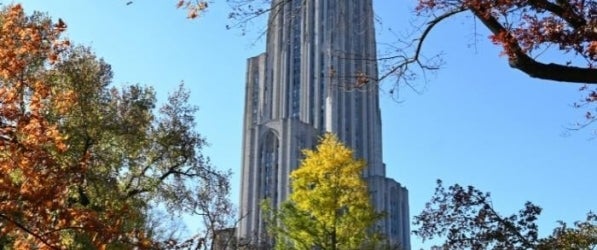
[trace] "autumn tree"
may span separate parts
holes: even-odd
[[[401,48],[388,58],[390,67],[383,77],[393,76],[400,82],[408,81],[407,76],[418,72],[440,69],[436,60],[426,61],[422,60],[424,52],[424,42],[428,35],[442,22],[462,13],[467,13],[475,17],[491,34],[488,38],[492,43],[502,48],[502,53],[508,60],[509,66],[535,78],[554,81],[585,84],[579,87],[585,97],[574,103],[575,108],[583,109],[585,113],[584,119],[576,124],[570,129],[581,129],[597,121],[595,105],[597,98],[597,88],[586,86],[597,84],[597,24],[596,20],[597,2],[581,0],[419,0],[416,9],[417,15],[429,20],[420,27],[421,32],[412,40],[412,46],[408,48]],[[557,55],[546,57],[545,54]]]
[[[267,221],[269,231],[273,234],[277,249],[311,249],[315,246],[319,249],[358,249],[360,245],[372,239],[369,230],[379,217],[370,203],[367,186],[361,175],[365,163],[361,160],[355,160],[352,151],[340,142],[336,135],[326,134],[322,138],[320,143],[315,150],[303,150],[305,157],[298,168],[290,174],[290,179],[292,192],[288,201],[283,202],[278,209],[274,209],[267,200],[263,202],[264,214],[271,214]]]
[[[17,249],[34,248],[58,248],[65,244],[63,232],[73,230],[85,230],[91,235],[95,244],[101,245],[101,241],[112,237],[114,226],[102,224],[91,210],[86,208],[68,206],[68,199],[73,183],[79,182],[87,166],[87,155],[83,155],[71,161],[62,157],[69,149],[66,135],[61,131],[58,123],[50,119],[48,114],[65,115],[76,102],[75,94],[65,88],[63,82],[45,82],[43,77],[48,68],[57,62],[62,51],[69,46],[68,40],[60,40],[60,33],[66,29],[65,23],[60,20],[55,24],[41,14],[26,17],[20,4],[4,8],[0,14],[0,200],[0,237]]]
[[[195,131],[195,113],[198,108],[189,104],[189,92],[180,85],[178,89],[170,94],[167,101],[155,112],[157,104],[154,90],[150,87],[131,85],[120,88],[110,87],[112,73],[108,64],[83,47],[76,47],[66,53],[64,62],[57,64],[56,69],[50,77],[54,80],[66,81],[81,100],[70,110],[68,118],[63,118],[62,127],[67,133],[73,154],[90,154],[89,163],[91,171],[87,171],[82,182],[78,184],[76,194],[70,199],[75,203],[102,212],[97,215],[103,215],[106,211],[117,210],[122,224],[121,235],[135,232],[134,237],[145,240],[149,247],[165,248],[204,245],[210,239],[205,236],[197,235],[186,240],[174,237],[168,228],[156,228],[151,225],[164,225],[168,218],[157,218],[161,223],[152,223],[155,209],[165,209],[171,217],[184,214],[201,214],[206,222],[206,230],[216,230],[229,224],[234,210],[229,198],[229,173],[213,167],[201,152],[206,143],[204,138]]]
[[[597,22],[595,22],[595,13],[597,13],[597,4],[593,1],[584,1],[536,0],[530,1],[516,0],[482,1],[464,0],[453,1],[447,0],[420,0],[417,9],[420,15],[432,14],[436,17],[426,26],[425,33],[429,32],[436,24],[453,15],[463,12],[468,12],[475,16],[493,34],[489,37],[493,43],[502,47],[511,67],[522,71],[532,77],[557,81],[596,84],[597,80],[597,71],[594,66],[597,59]],[[581,65],[575,65],[579,61],[563,61],[555,63],[545,63],[537,60],[535,55],[550,47],[558,50],[563,54],[571,54],[579,58]],[[426,38],[422,35],[420,43]]]
[[[194,114],[198,108],[188,104],[189,94],[181,85],[156,111],[157,101],[155,91],[150,87],[131,85],[120,88],[111,87],[112,73],[110,66],[91,52],[88,48],[71,46],[69,41],[60,39],[60,33],[66,29],[66,23],[60,19],[54,23],[42,14],[25,15],[20,5],[12,5],[3,10],[0,16],[0,196],[0,246],[18,249],[76,249],[113,248],[120,249],[165,247],[166,243],[181,246],[182,240],[163,234],[151,222],[159,219],[163,222],[169,218],[154,218],[153,210],[164,209],[173,216],[200,212],[202,208],[197,205],[205,199],[214,199],[201,194],[201,190],[208,188],[225,190],[218,199],[223,202],[228,198],[228,174],[214,168],[201,152],[206,143],[204,138],[196,132]],[[183,242],[194,246],[202,242],[198,237]]]
[[[447,188],[438,180],[434,196],[426,205],[424,210],[418,216],[414,216],[414,224],[421,226],[413,233],[425,240],[437,238],[445,239],[441,249],[578,249],[597,249],[597,216],[593,213],[589,213],[585,221],[575,222],[573,227],[569,227],[562,221],[552,234],[544,238],[539,237],[539,229],[536,221],[542,210],[541,208],[529,202],[516,214],[505,216],[501,215],[495,210],[489,193],[485,193],[471,186],[465,187],[456,184]]]

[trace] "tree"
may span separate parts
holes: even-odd
[[[340,142],[337,137],[331,134],[325,134],[316,150],[303,150],[305,157],[302,161],[300,167],[291,173],[290,178],[292,192],[288,201],[283,202],[278,210],[271,209],[271,205],[267,200],[263,202],[264,213],[271,215],[267,221],[268,227],[274,238],[277,249],[311,249],[315,246],[319,249],[357,249],[365,242],[371,239],[369,230],[379,217],[370,203],[367,186],[361,175],[365,163],[361,160],[354,160],[352,151]]]
[[[235,236],[236,238],[235,229],[237,225],[237,212],[230,200],[229,201],[230,187],[229,178],[232,173],[227,173],[226,175],[222,175],[217,178],[210,178],[208,181],[213,183],[207,183],[199,187],[197,193],[198,196],[194,204],[193,214],[203,217],[204,233],[197,236],[204,241],[205,249],[215,250],[232,248],[236,245]]]
[[[489,193],[484,193],[471,186],[463,187],[458,184],[448,187],[447,191],[442,185],[442,181],[438,180],[436,189],[431,201],[427,203],[423,212],[414,218],[414,224],[421,226],[413,233],[425,240],[432,239],[436,237],[446,237],[442,249],[579,249],[597,249],[597,216],[593,213],[588,213],[586,220],[575,223],[573,228],[569,228],[565,223],[560,222],[560,226],[553,230],[553,234],[545,238],[539,238],[536,221],[542,210],[541,208],[529,202],[516,214],[505,217],[500,215],[493,207]]]
[[[383,77],[394,76],[400,81],[407,82],[414,71],[412,65],[423,71],[440,69],[437,60],[422,61],[423,45],[427,36],[440,23],[460,13],[470,13],[492,33],[489,37],[491,42],[503,48],[502,54],[506,56],[511,67],[521,71],[534,78],[563,82],[587,84],[597,84],[597,24],[595,17],[597,10],[597,2],[580,0],[466,0],[419,0],[416,11],[419,16],[425,16],[429,21],[420,28],[421,32],[413,40],[409,49],[402,48],[393,56],[388,57],[392,65]],[[579,89],[587,96],[574,104],[574,108],[585,109],[584,121],[576,123],[571,129],[576,130],[586,127],[597,120],[595,114],[596,110],[594,105],[597,100],[597,88],[584,85]],[[556,57],[541,56],[546,52],[554,53]]]
[[[100,224],[93,212],[85,208],[68,206],[68,198],[72,183],[77,183],[88,164],[84,156],[70,161],[60,156],[68,151],[67,138],[56,123],[47,114],[65,115],[75,102],[74,93],[63,89],[64,84],[60,82],[45,82],[43,77],[47,69],[56,63],[60,55],[69,45],[68,40],[60,40],[60,34],[67,27],[61,19],[55,25],[48,19],[39,14],[26,17],[20,4],[4,8],[0,14],[0,94],[2,102],[0,109],[0,238],[11,243],[16,248],[56,248],[63,244],[62,232],[66,230],[85,230],[94,236],[94,242],[99,245],[103,238],[112,236],[113,226]]]
[[[155,218],[155,209],[165,209],[172,216],[184,214],[205,214],[207,229],[216,230],[225,224],[234,211],[229,199],[229,173],[215,169],[201,152],[206,143],[205,139],[195,131],[194,114],[198,108],[188,104],[189,94],[181,84],[177,90],[170,94],[167,101],[160,107],[159,112],[154,112],[156,104],[155,93],[152,88],[136,85],[126,86],[121,89],[109,87],[112,75],[109,64],[97,59],[87,48],[77,47],[68,52],[64,62],[59,64],[51,78],[68,82],[81,101],[69,113],[68,119],[63,118],[63,129],[68,132],[72,154],[91,154],[89,161],[91,171],[87,171],[78,188],[78,196],[73,200],[80,205],[89,206],[103,214],[107,211],[117,210],[123,225],[119,235],[134,233],[134,237],[118,244],[126,245],[143,243],[142,247],[154,247],[161,248],[205,245],[207,238],[198,236],[185,240],[175,237],[171,229],[160,227],[168,218]],[[152,223],[157,219],[160,223]]]
[[[195,113],[197,108],[188,104],[189,93],[181,85],[156,112],[156,97],[152,88],[138,85],[125,86],[121,89],[111,87],[112,73],[110,66],[85,47],[73,47],[68,40],[60,40],[60,33],[66,29],[66,23],[60,19],[55,23],[41,14],[25,15],[20,5],[11,5],[0,13],[0,127],[0,245],[18,249],[35,249],[146,248],[163,247],[165,243],[181,240],[167,236],[153,222],[158,219],[163,223],[169,218],[157,218],[154,212],[164,208],[173,216],[202,210],[196,205],[214,197],[201,196],[201,190],[220,187],[218,202],[225,203],[228,193],[228,174],[213,167],[201,152],[206,143],[204,138],[195,131]],[[190,244],[199,244],[197,239],[193,239]]]
[[[468,12],[474,15],[493,34],[489,37],[494,44],[502,46],[503,54],[507,56],[511,67],[522,71],[532,77],[556,81],[597,84],[597,71],[594,66],[597,61],[597,24],[594,20],[594,16],[597,11],[597,3],[589,1],[534,0],[530,1],[520,0],[479,1],[471,0],[420,0],[417,9],[419,14],[431,14],[435,17],[427,24],[418,43],[423,43],[427,33],[443,20],[461,12]],[[558,63],[544,63],[537,60],[534,55],[550,47],[558,50],[563,54],[572,54],[581,59],[584,65],[574,66],[573,61],[562,61]]]

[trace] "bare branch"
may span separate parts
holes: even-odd
[[[414,53],[411,58],[403,55],[398,55],[387,57],[378,58],[380,60],[384,60],[399,59],[400,62],[391,67],[391,69],[382,75],[377,79],[378,82],[382,81],[391,75],[396,74],[400,76],[406,72],[411,64],[415,63],[423,69],[432,70],[438,69],[438,66],[432,66],[426,65],[420,62],[420,57],[423,44],[428,35],[433,29],[437,24],[450,17],[459,13],[466,11],[467,9],[462,8],[458,9],[455,9],[449,12],[443,14],[428,22],[426,27],[423,31],[420,37],[414,40],[417,45]]]

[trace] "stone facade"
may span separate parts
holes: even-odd
[[[260,202],[267,197],[275,206],[287,199],[290,190],[288,180],[289,173],[299,166],[303,148],[313,148],[321,134],[326,131],[335,133],[345,144],[353,149],[356,157],[366,160],[367,166],[363,174],[368,183],[374,208],[387,214],[386,219],[378,224],[391,242],[409,246],[408,191],[398,183],[386,177],[382,156],[381,122],[378,92],[375,35],[371,0],[273,0],[270,14],[265,53],[248,59],[244,118],[241,193],[241,220],[238,232],[241,239],[259,244],[265,238],[266,233],[260,211]]]

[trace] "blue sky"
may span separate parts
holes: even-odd
[[[474,25],[473,19],[465,14],[439,25],[426,41],[424,48],[428,55],[443,51],[446,64],[439,72],[418,83],[424,93],[418,94],[403,88],[400,103],[382,93],[382,101],[384,160],[388,168],[388,175],[398,180],[410,190],[410,215],[417,215],[434,192],[436,178],[441,178],[447,186],[456,183],[475,186],[481,190],[491,192],[495,207],[504,214],[514,213],[523,207],[524,201],[531,201],[544,208],[540,221],[541,235],[550,234],[558,219],[570,223],[584,218],[587,211],[597,211],[596,179],[597,169],[593,164],[597,140],[590,140],[595,127],[564,135],[566,126],[582,118],[582,112],[572,109],[571,104],[581,98],[580,85],[536,80],[510,68],[504,58],[499,56],[500,50],[487,40],[487,31],[480,25]],[[254,41],[261,26],[253,26],[246,37],[238,30],[226,30],[228,7],[224,0],[212,3],[208,12],[196,20],[188,20],[184,11],[175,9],[175,0],[137,0],[128,7],[125,0],[96,1],[66,0],[21,0],[26,11],[40,10],[55,18],[62,18],[68,25],[67,36],[76,43],[91,46],[97,54],[111,64],[115,75],[113,84],[141,83],[155,87],[161,100],[183,80],[191,92],[191,101],[200,107],[197,117],[199,130],[212,144],[205,152],[218,167],[231,169],[236,173],[240,172],[241,141],[246,59],[264,51],[263,41]],[[415,0],[375,0],[375,9],[383,23],[378,30],[378,43],[394,42],[396,38],[388,28],[399,34],[410,30]],[[238,201],[240,176],[234,175],[232,181],[234,185],[233,201]],[[413,249],[430,246],[413,237],[412,242]],[[393,82],[383,82],[382,88],[388,89]]]

